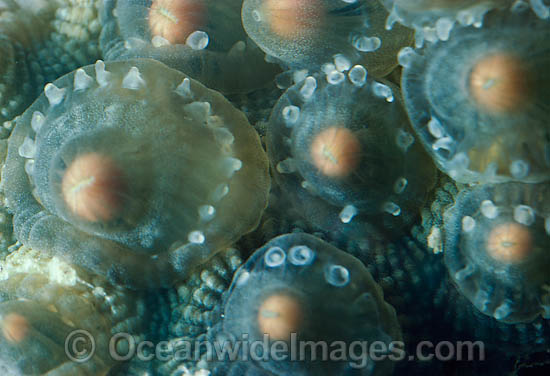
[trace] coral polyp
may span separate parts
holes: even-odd
[[[103,2],[101,16],[102,29],[100,39],[100,46],[106,60],[123,60],[133,58],[153,58],[198,80],[209,87],[226,93],[247,92],[267,84],[279,70],[275,64],[270,64],[265,61],[263,52],[248,38],[242,27],[240,18],[241,0],[229,0],[223,1],[207,0],[107,0]]]
[[[368,78],[364,67],[357,65],[342,73],[328,63],[325,67],[327,73],[309,77],[292,87],[280,98],[271,115],[268,130],[267,147],[271,163],[276,173],[276,179],[295,204],[302,208],[305,218],[314,225],[330,232],[338,222],[342,226],[354,227],[366,222],[381,224],[386,229],[396,229],[415,219],[435,180],[435,168],[410,130],[397,88],[388,83],[377,82]]]
[[[454,179],[462,183],[517,181],[538,182],[549,178],[548,153],[550,135],[546,125],[546,114],[548,106],[545,100],[550,89],[548,75],[544,68],[550,61],[546,52],[549,32],[548,22],[539,19],[528,10],[517,10],[516,12],[496,11],[486,16],[483,28],[455,27],[447,41],[438,41],[419,50],[407,49],[401,51],[400,60],[403,66],[402,88],[406,106],[414,128],[440,168]]]
[[[142,328],[142,318],[148,317],[143,293],[131,292],[119,286],[111,285],[101,277],[86,272],[86,271],[27,247],[20,247],[0,263],[0,363],[3,371],[11,375],[36,375],[43,374],[60,375],[67,374],[94,375],[106,373],[115,363],[107,351],[110,334],[120,331],[132,331],[138,339]],[[73,360],[84,358],[85,354],[66,344],[72,336],[82,336],[81,348],[93,350],[85,363]],[[33,361],[28,358],[29,352],[33,354]],[[116,349],[121,350],[125,347],[116,345]]]
[[[128,284],[167,284],[179,273],[183,273],[221,248],[230,244],[255,226],[266,204],[269,181],[266,157],[256,135],[244,116],[219,95],[160,63],[148,59],[116,63],[98,63],[78,70],[45,87],[44,93],[17,122],[9,143],[7,160],[2,177],[9,207],[13,210],[16,236],[23,243],[52,254],[62,256],[117,281]],[[240,211],[236,203],[247,198],[247,211]],[[234,223],[233,217],[239,213],[240,223]]]
[[[482,312],[504,322],[514,323],[531,321],[539,315],[545,318],[550,318],[550,298],[544,286],[548,284],[549,278],[546,272],[550,261],[547,249],[550,242],[550,216],[548,198],[549,187],[547,183],[539,184],[506,183],[493,185],[484,185],[462,191],[458,196],[454,205],[445,212],[444,228],[445,232],[444,250],[446,263],[452,279],[463,294]]]
[[[357,259],[311,235],[305,234],[288,234],[273,239],[253,254],[236,273],[223,304],[223,318],[219,337],[240,339],[244,333],[253,340],[261,340],[265,334],[270,342],[283,341],[290,343],[292,336],[301,341],[341,341],[348,343],[359,340],[378,341],[389,346],[391,341],[398,341],[401,336],[394,309],[384,301],[380,288],[374,281],[369,273]],[[266,374],[280,375],[297,374],[309,375],[318,374],[327,375],[346,374],[355,367],[344,361],[320,362],[320,354],[312,354],[298,362],[288,360],[263,362],[257,365]],[[363,375],[386,375],[391,373],[392,364],[387,360],[377,362],[375,367],[356,367]],[[231,369],[237,365],[229,363],[217,369]],[[225,373],[214,371],[217,376]],[[342,320],[332,320],[336,316]]]
[[[349,1],[339,0],[245,0],[243,4],[242,17],[244,28],[253,40],[271,57],[292,68],[299,69],[319,67],[324,63],[331,61],[334,55],[342,54],[353,63],[362,63],[374,76],[384,76],[396,66],[395,56],[399,49],[410,43],[412,31],[399,25],[392,32],[384,29],[384,20],[387,13],[378,1],[366,0]]]

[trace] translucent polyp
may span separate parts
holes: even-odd
[[[78,70],[46,86],[44,93],[18,121],[9,142],[7,159],[2,176],[9,206],[14,213],[14,229],[19,241],[42,251],[57,255],[125,284],[165,285],[207,258],[211,253],[229,245],[255,227],[266,204],[269,186],[268,163],[257,134],[241,113],[219,94],[161,63],[145,59],[132,61],[105,63],[101,61]]]
[[[537,182],[550,178],[549,162],[550,138],[546,121],[548,106],[546,99],[550,88],[550,77],[546,68],[550,62],[550,56],[546,53],[550,34],[548,23],[539,19],[529,9],[522,11],[495,11],[487,15],[483,28],[467,27],[455,27],[447,41],[440,41],[419,50],[406,49],[400,52],[400,60],[403,66],[402,89],[408,114],[415,130],[441,170],[462,183],[516,181]]]
[[[245,0],[243,4],[242,17],[244,27],[249,36],[270,56],[278,60],[285,66],[298,69],[319,67],[324,63],[331,61],[334,55],[341,54],[345,56],[353,63],[361,63],[368,69],[370,74],[377,76],[383,76],[391,71],[396,65],[395,55],[400,48],[409,44],[412,38],[412,30],[399,26],[390,31],[385,29],[384,22],[387,12],[378,1],[366,0],[349,1],[335,0]]]
[[[262,86],[268,82],[280,71],[276,64],[267,63],[264,58],[264,53],[246,36],[240,20],[241,0],[236,0],[111,0],[105,1],[101,16],[102,29],[100,44],[105,60],[123,60],[131,58],[153,58],[198,80],[209,87],[226,93],[247,92]]]
[[[529,322],[540,316],[548,319],[549,299],[548,292],[545,287],[550,280],[547,272],[550,260],[547,250],[550,243],[550,216],[549,188],[547,184],[501,183],[503,184],[486,184],[463,190],[458,196],[454,205],[444,213],[444,249],[445,261],[451,278],[457,286],[459,291],[470,300],[479,311],[498,320],[508,323]]]
[[[276,341],[285,341],[289,344],[293,337],[299,341],[339,341],[349,344],[355,341],[379,341],[388,345],[390,341],[398,341],[401,336],[394,309],[383,300],[381,290],[363,264],[352,256],[311,235],[305,234],[286,234],[273,239],[254,253],[251,257],[237,272],[224,302],[222,329],[223,338],[241,339],[244,333],[252,344],[256,341],[262,342],[265,334],[270,344]],[[276,375],[300,374],[307,375],[329,375],[342,374],[351,368],[349,361],[321,361],[312,353],[297,361],[272,359],[258,364],[264,371]],[[389,360],[375,361],[376,367],[367,366],[371,361],[365,351],[363,365],[357,365],[366,375],[390,375],[394,365]],[[259,366],[254,362],[248,362],[253,369]],[[233,367],[233,363],[227,362],[227,367]]]
[[[276,178],[285,192],[300,209],[306,220],[328,231],[334,231],[338,228],[360,227],[369,221],[391,232],[414,220],[434,183],[435,168],[410,129],[397,88],[389,83],[378,82],[367,78],[365,68],[358,65],[345,72],[340,72],[333,66],[325,66],[327,73],[308,77],[285,92],[274,108],[270,118],[267,136],[267,149]]]

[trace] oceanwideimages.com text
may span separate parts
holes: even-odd
[[[418,343],[413,352],[407,352],[405,343],[401,341],[386,342],[382,341],[355,341],[351,342],[337,341],[315,341],[299,340],[296,333],[292,333],[288,341],[272,341],[267,334],[260,340],[252,340],[246,333],[237,339],[228,337],[209,341],[198,341],[178,340],[154,342],[148,341],[137,341],[133,335],[126,333],[119,333],[110,338],[109,345],[109,354],[114,361],[127,361],[137,358],[141,361],[175,361],[183,363],[203,361],[210,362],[237,361],[255,361],[298,362],[302,361],[347,362],[354,368],[364,368],[372,361],[377,362],[387,360],[398,362],[403,361],[425,361],[432,360],[449,361],[454,360],[479,361],[485,359],[485,347],[482,341],[443,341],[437,342],[423,341]],[[77,330],[69,335],[65,343],[65,349],[68,357],[75,362],[83,362],[89,360],[94,354],[96,348],[94,339],[87,331]]]

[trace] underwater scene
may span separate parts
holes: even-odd
[[[550,0],[0,0],[0,375],[211,376],[389,376],[394,375],[523,376],[550,375]]]

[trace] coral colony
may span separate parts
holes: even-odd
[[[266,376],[527,375],[549,372],[550,354],[550,0],[0,0],[0,316],[0,375]]]

